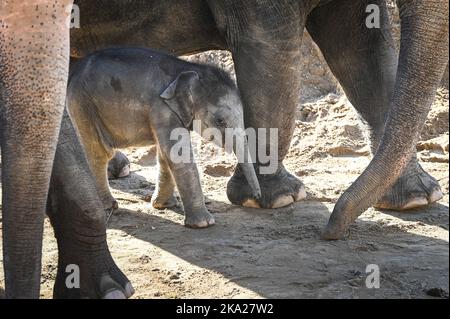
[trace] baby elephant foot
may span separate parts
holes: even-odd
[[[376,208],[402,211],[425,206],[437,201],[441,199],[443,196],[440,186],[436,179],[424,171],[422,167],[418,164],[415,164],[412,169],[408,169],[397,181],[391,189],[378,202],[375,206]]]
[[[109,161],[107,170],[108,174],[108,179],[118,179],[124,177],[126,177],[130,175],[130,163],[126,155],[119,151],[117,151],[112,159]]]
[[[207,209],[202,210],[194,212],[186,213],[185,222],[185,226],[189,228],[206,228],[214,225],[215,224],[215,220],[213,216],[209,213]]]
[[[114,210],[119,208],[119,204],[118,203],[112,195],[110,195],[108,196],[102,200],[103,206],[106,211],[110,211],[111,209],[115,209]]]
[[[151,204],[155,209],[161,209],[171,208],[175,207],[179,205],[179,203],[176,197],[172,194],[169,198],[165,197],[157,196],[157,195],[152,197]]]

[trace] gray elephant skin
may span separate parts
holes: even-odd
[[[391,36],[385,1],[379,0],[180,0],[127,2],[118,0],[82,0],[74,2],[80,7],[81,28],[67,29],[69,14],[67,7],[73,0],[9,0],[0,2],[0,112],[1,116],[3,245],[6,298],[38,298],[39,291],[43,221],[54,160],[56,149],[63,146],[57,142],[65,103],[70,54],[73,58],[81,58],[97,50],[113,46],[130,46],[149,47],[177,54],[186,54],[212,49],[226,49],[232,52],[244,110],[244,118],[246,127],[279,128],[279,167],[275,174],[258,176],[262,193],[256,201],[239,165],[228,185],[227,193],[232,203],[263,207],[280,207],[302,198],[304,193],[302,183],[284,169],[282,161],[288,149],[294,126],[294,114],[298,100],[302,35],[305,28],[309,31],[353,105],[369,127],[374,158],[363,173],[338,201],[323,235],[325,239],[340,239],[354,220],[371,205],[396,209],[410,208],[435,201],[441,196],[438,183],[418,165],[414,147],[448,60],[448,0],[397,0],[402,26],[400,52],[397,56]],[[52,216],[54,225],[69,224],[58,229],[72,229],[74,234],[63,230],[58,236],[60,256],[75,258],[92,280],[78,296],[127,296],[124,281],[111,266],[104,277],[94,274],[99,265],[110,265],[112,260],[106,246],[97,247],[97,258],[90,258],[91,244],[79,245],[77,250],[70,251],[75,234],[90,234],[89,223],[74,221],[69,205]],[[367,28],[365,23],[369,3],[380,7],[380,28]],[[96,221],[100,199],[99,204],[84,210],[86,219]],[[74,169],[71,163],[63,161],[54,165],[68,165],[65,170]],[[78,165],[87,164],[85,158],[75,157]],[[104,236],[104,229],[96,228],[97,236]],[[94,287],[107,287],[94,294]]]
[[[106,234],[106,214],[97,192],[95,181],[92,176],[84,151],[68,113],[64,111],[55,157],[55,162],[52,172],[46,212],[53,227],[58,246],[58,265],[54,288],[54,298],[87,298],[124,299],[129,297],[134,293],[134,289],[127,278],[116,265],[108,250]],[[79,270],[80,288],[73,288],[66,286],[68,271],[74,264]]]
[[[200,123],[200,134],[211,128],[217,129],[222,138],[216,142],[223,147],[227,129],[234,129],[245,142],[243,109],[238,90],[229,76],[224,71],[211,67],[189,63],[169,55],[147,49],[133,48],[117,48],[98,51],[78,62],[71,71],[68,88],[67,107],[73,121],[77,128],[89,162],[97,183],[97,189],[106,209],[117,208],[117,203],[111,194],[108,186],[107,167],[117,148],[157,145],[158,169],[157,187],[152,199],[152,206],[159,209],[175,206],[177,201],[173,193],[176,184],[182,201],[185,213],[185,225],[194,228],[203,228],[215,224],[214,218],[208,211],[205,205],[197,168],[190,143],[183,151],[187,153],[187,161],[172,160],[173,154],[184,156],[173,151],[179,142],[177,137],[172,137],[171,133],[180,128],[191,129],[194,119]],[[256,200],[260,197],[260,188],[252,163],[240,163]],[[249,154],[247,143],[241,143],[244,149],[240,151]]]
[[[129,160],[125,154],[120,151],[116,151],[116,152],[113,157],[108,163],[107,174],[109,180],[112,179],[117,179],[129,176],[131,172],[130,169],[131,169],[131,165]]]

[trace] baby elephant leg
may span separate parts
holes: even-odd
[[[87,155],[90,166],[96,181],[97,189],[99,195],[102,201],[105,210],[118,209],[118,203],[112,195],[109,188],[108,175],[107,166],[108,168],[108,162],[114,153],[106,151],[98,142],[93,142],[88,145],[85,145]]]
[[[174,191],[175,185],[169,166],[167,162],[163,157],[160,150],[158,150],[157,161],[158,159],[158,176],[157,185],[151,201],[152,206],[157,209],[162,209],[174,207],[178,205],[178,201],[174,195]]]
[[[182,201],[185,214],[185,226],[192,228],[205,228],[214,225],[215,221],[214,217],[210,214],[205,205],[203,193],[201,187],[198,171],[195,163],[191,162],[186,163],[182,162],[175,162],[170,160],[170,149],[172,145],[168,143],[161,148],[161,155],[168,164],[172,173]],[[193,158],[192,151],[189,158]]]

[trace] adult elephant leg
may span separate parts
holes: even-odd
[[[336,1],[313,10],[308,19],[307,28],[311,35],[322,51],[333,73],[339,81],[351,103],[368,125],[370,136],[372,152],[375,153],[380,143],[394,90],[398,61],[398,57],[391,34],[387,9],[384,1],[378,1],[368,0],[355,2],[350,0]],[[429,204],[442,198],[442,193],[438,182],[431,176],[418,164],[415,152],[403,173],[395,183],[380,200],[375,206],[387,209],[403,210]],[[379,5],[381,28],[368,29],[364,23],[367,17],[366,8],[370,4]]]
[[[449,32],[448,1],[428,0],[398,0],[401,20],[401,45],[397,71],[396,80],[383,135],[378,148],[372,161],[363,173],[339,199],[336,204],[329,222],[323,234],[324,239],[337,239],[343,236],[351,223],[363,212],[369,207],[374,204],[392,187],[408,166],[415,151],[415,146],[439,85],[448,60],[448,38]]]
[[[306,194],[303,184],[285,169],[282,162],[288,150],[294,129],[296,108],[299,102],[300,82],[300,49],[306,17],[315,1],[240,1],[208,1],[215,17],[219,30],[225,35],[233,55],[238,83],[244,105],[245,124],[249,128],[278,129],[276,149],[278,153],[272,160],[276,161],[275,169],[264,172],[263,158],[258,153],[256,168],[262,193],[261,198],[257,200],[252,197],[252,191],[247,182],[239,164],[228,184],[227,194],[231,202],[247,206],[269,208],[281,207],[304,198]],[[259,149],[265,151],[270,147],[261,143]]]
[[[73,1],[65,0],[36,0],[32,1],[0,1],[0,82],[2,173],[3,203],[3,246],[6,294],[6,298],[39,298],[43,223],[48,189],[65,97],[69,59],[69,30],[66,24],[68,16],[66,8]]]
[[[55,283],[54,298],[122,298],[129,297],[135,292],[129,281],[116,265],[109,252],[106,239],[106,218],[102,203],[96,191],[96,185],[82,147],[79,141],[69,116],[65,113],[63,119],[52,174],[47,209],[57,240],[59,253],[57,277]],[[79,281],[75,278],[67,278],[77,274],[73,267],[79,269]],[[68,286],[67,282],[74,284],[79,283],[79,287]]]

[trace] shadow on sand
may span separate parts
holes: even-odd
[[[111,220],[108,228],[121,229],[134,237],[147,242],[190,263],[220,274],[228,280],[248,289],[262,297],[275,298],[386,298],[400,298],[427,297],[426,290],[437,287],[448,292],[448,241],[419,234],[402,222],[389,224],[386,220],[377,221],[360,218],[351,228],[349,236],[344,240],[329,242],[320,239],[320,234],[329,217],[331,207],[319,202],[300,202],[281,210],[259,210],[240,207],[213,201],[208,204],[209,210],[216,215],[217,225],[208,229],[198,230],[189,229],[163,216],[120,209]],[[378,264],[381,274],[381,289],[369,289],[365,287],[366,267],[370,264]],[[442,219],[443,205],[437,205],[410,218],[412,222],[430,218]],[[124,223],[144,226],[135,228],[120,227]],[[448,209],[446,226],[448,230]]]

